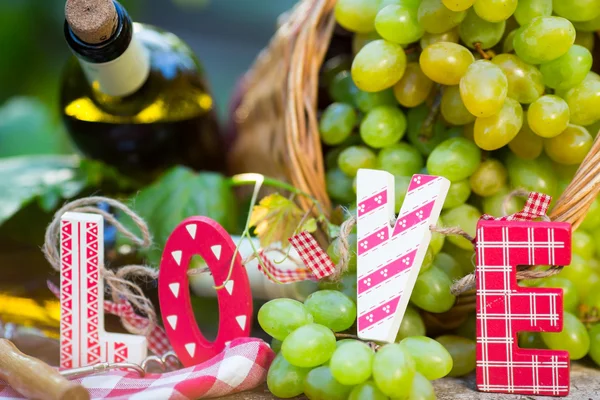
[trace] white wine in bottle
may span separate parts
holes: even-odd
[[[181,164],[197,170],[223,171],[224,167],[224,147],[213,108],[213,100],[207,86],[202,68],[190,48],[175,35],[148,25],[133,23],[127,12],[116,0],[68,0],[65,9],[66,18],[64,29],[66,40],[74,56],[67,64],[62,81],[61,94],[61,108],[66,127],[75,144],[84,155],[117,167],[121,171],[142,179],[150,179],[172,165]]]

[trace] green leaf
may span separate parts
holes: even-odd
[[[39,199],[40,206],[47,211],[55,207],[60,199],[68,199],[77,195],[87,184],[87,179],[78,169],[80,162],[78,157],[72,156],[26,156],[0,159],[0,210],[0,225],[17,212],[35,199]]]
[[[261,247],[265,248],[274,243],[279,242],[284,250],[289,244],[287,239],[293,236],[299,228],[305,213],[291,200],[282,196],[278,193],[274,193],[263,198],[253,209],[250,220],[250,226],[255,227],[254,231],[260,240]],[[310,229],[311,220],[307,221],[308,227]],[[316,230],[316,221],[313,220],[315,226],[313,231]]]
[[[6,102],[0,109],[0,157],[8,157],[39,154],[63,154],[71,152],[72,148],[69,141],[60,125],[53,121],[52,114],[44,104],[37,99],[25,97],[15,97]]]
[[[146,220],[154,239],[154,246],[145,254],[150,265],[158,267],[162,250],[173,229],[187,217],[200,215],[209,217],[220,223],[231,234],[236,224],[236,211],[234,195],[228,179],[217,173],[196,173],[185,167],[178,166],[169,170],[151,185],[143,189],[135,197],[130,200],[130,205],[135,212]],[[127,218],[122,218],[122,222],[136,232]]]

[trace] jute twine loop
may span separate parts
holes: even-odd
[[[340,257],[338,264],[335,266],[335,270],[333,274],[328,277],[332,280],[339,280],[344,273],[348,270],[349,262],[351,254],[350,252],[356,250],[350,249],[348,238],[356,224],[356,217],[351,216],[344,221],[340,227],[340,232],[338,238],[339,242],[339,246],[337,252]]]
[[[56,271],[60,271],[60,219],[65,212],[72,212],[93,213],[101,215],[107,223],[115,227],[119,233],[131,240],[134,244],[142,248],[149,248],[152,244],[152,239],[147,225],[144,220],[128,207],[119,201],[99,196],[79,199],[68,203],[55,213],[52,221],[45,232],[45,240],[42,250],[49,263]],[[141,288],[135,283],[126,279],[127,277],[139,279],[143,281],[150,281],[156,279],[158,275],[156,271],[148,266],[138,265],[131,265],[120,267],[116,272],[106,269],[104,265],[99,265],[100,271],[110,289],[110,293],[114,302],[119,303],[124,299],[130,302],[133,307],[144,314],[149,319],[149,324],[144,328],[135,327],[124,318],[120,319],[124,326],[131,333],[142,335],[147,335],[157,323],[157,316],[152,303],[144,294]],[[133,221],[141,233],[141,237],[134,234],[109,213],[97,208],[98,203],[105,203],[114,208],[120,210]]]

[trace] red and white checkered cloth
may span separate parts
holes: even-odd
[[[203,398],[214,398],[252,389],[263,383],[266,378],[269,367],[274,357],[274,353],[266,343],[259,339],[253,338],[240,338],[232,341],[219,355],[201,364],[171,372],[159,374],[149,374],[142,378],[135,372],[116,371],[74,379],[88,389],[92,399],[135,400],[193,400]],[[25,399],[0,380],[0,399]]]
[[[112,314],[124,319],[133,326],[139,329],[143,329],[148,326],[149,321],[147,318],[137,315],[132,306],[127,300],[120,303],[116,303],[105,299],[103,307],[106,313]],[[147,336],[148,348],[156,355],[161,356],[172,350],[170,342],[163,328],[156,324]],[[60,294],[59,288],[51,282],[47,280],[47,286],[54,295],[59,298]],[[166,360],[170,366],[174,366],[175,364],[170,358]]]
[[[292,270],[280,268],[268,258],[262,250],[259,254],[264,266],[259,263],[258,269],[270,279],[279,283],[288,283],[311,279],[312,280],[319,280],[332,274],[335,270],[335,266],[325,251],[320,246],[316,240],[307,232],[302,232],[288,239],[297,252],[307,268],[297,268]],[[269,272],[265,272],[264,267]]]
[[[545,216],[551,201],[552,197],[548,195],[536,192],[530,192],[529,196],[522,210],[513,214],[497,218],[487,214],[482,215],[481,219],[486,220],[517,221],[524,221],[533,220]]]

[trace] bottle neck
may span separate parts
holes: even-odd
[[[114,1],[118,16],[118,25],[111,37],[102,43],[96,44],[89,44],[81,40],[75,35],[65,20],[65,35],[68,45],[77,58],[91,87],[95,90],[109,96],[122,97],[135,93],[146,81],[150,72],[150,58],[147,50],[136,37],[134,26],[130,17],[126,11],[118,2]]]

